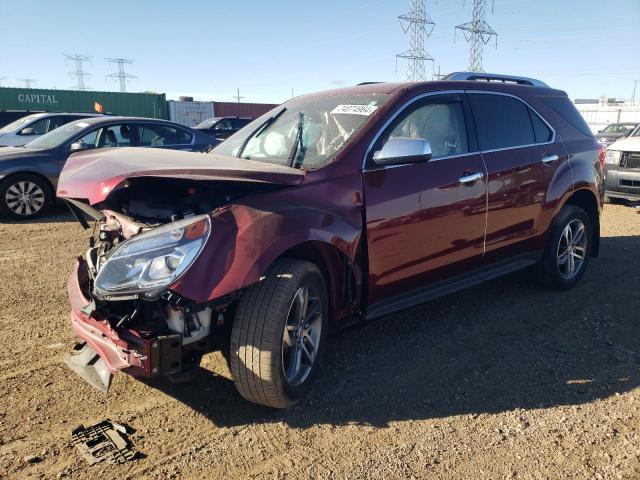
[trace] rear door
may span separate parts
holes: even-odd
[[[469,135],[466,118],[469,113],[462,93],[428,95],[410,104],[383,130],[370,152],[363,172],[369,272],[368,304],[384,309],[385,302],[395,302],[401,297],[426,285],[466,271],[482,262],[486,216],[486,193],[485,168],[473,135]],[[392,137],[423,138],[431,143],[432,159],[417,163],[377,166],[370,157]],[[475,175],[476,180],[464,182],[464,178]]]
[[[522,100],[512,95],[490,92],[467,92],[475,122],[479,145],[488,173],[488,204],[486,250],[487,262],[507,256],[530,252],[533,239],[544,232],[546,226],[542,215],[549,184],[556,170],[562,162],[567,161],[566,151],[560,142],[555,140],[555,132],[543,118]]]

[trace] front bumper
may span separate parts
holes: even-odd
[[[616,198],[620,198],[633,201],[640,201],[640,170],[634,169],[625,169],[607,165],[605,185],[605,194],[610,197]]]
[[[80,285],[88,285],[88,274],[86,262],[80,257],[69,277],[67,287],[69,300],[71,307],[71,323],[75,333],[104,363],[109,375],[113,375],[119,371],[123,371],[137,377],[149,378],[159,375],[169,375],[179,373],[182,368],[182,336],[178,334],[166,335],[156,335],[139,331],[125,327],[114,329],[109,322],[95,307],[94,302],[86,297]],[[93,374],[84,375],[82,368],[72,368],[93,385],[97,386],[87,377]],[[88,354],[86,364],[91,365],[97,362]],[[71,366],[71,357],[67,363]],[[107,380],[105,390],[109,387]]]

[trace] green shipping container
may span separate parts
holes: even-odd
[[[132,93],[85,91],[17,88],[0,88],[0,111],[30,111],[98,113],[102,108],[102,113],[108,113],[116,115],[136,116],[167,119],[167,107],[165,94],[145,93]]]

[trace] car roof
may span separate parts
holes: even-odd
[[[535,91],[542,92],[546,94],[566,96],[566,92],[548,87],[494,81],[474,80],[437,80],[435,81],[391,83],[377,82],[367,82],[352,86],[322,91],[300,96],[307,98],[318,98],[342,95],[391,95],[396,93],[413,91],[417,94],[423,92],[443,90],[483,90],[519,94],[531,93]]]
[[[145,117],[125,116],[103,115],[98,115],[98,116],[80,119],[76,120],[76,122],[85,122],[91,125],[98,125],[103,123],[126,122],[148,122],[161,123],[176,126],[183,128],[190,129],[186,126],[178,123],[163,119],[151,118]]]

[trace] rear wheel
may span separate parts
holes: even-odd
[[[36,218],[46,212],[52,201],[52,193],[50,187],[46,181],[35,175],[29,174],[17,174],[4,179],[0,184],[0,213],[8,217],[21,220]]]
[[[586,269],[591,254],[592,236],[592,228],[590,219],[584,210],[576,206],[568,205],[561,210],[554,221],[549,239],[542,260],[534,269],[535,277],[545,286],[554,289],[562,290],[571,288],[579,281]]]
[[[316,375],[322,352],[323,342],[327,327],[327,295],[324,280],[318,268],[310,262],[287,259],[282,259],[275,262],[261,281],[246,291],[239,302],[231,334],[230,351],[230,365],[236,388],[243,397],[252,402],[276,408],[286,408],[295,404],[308,390]]]

